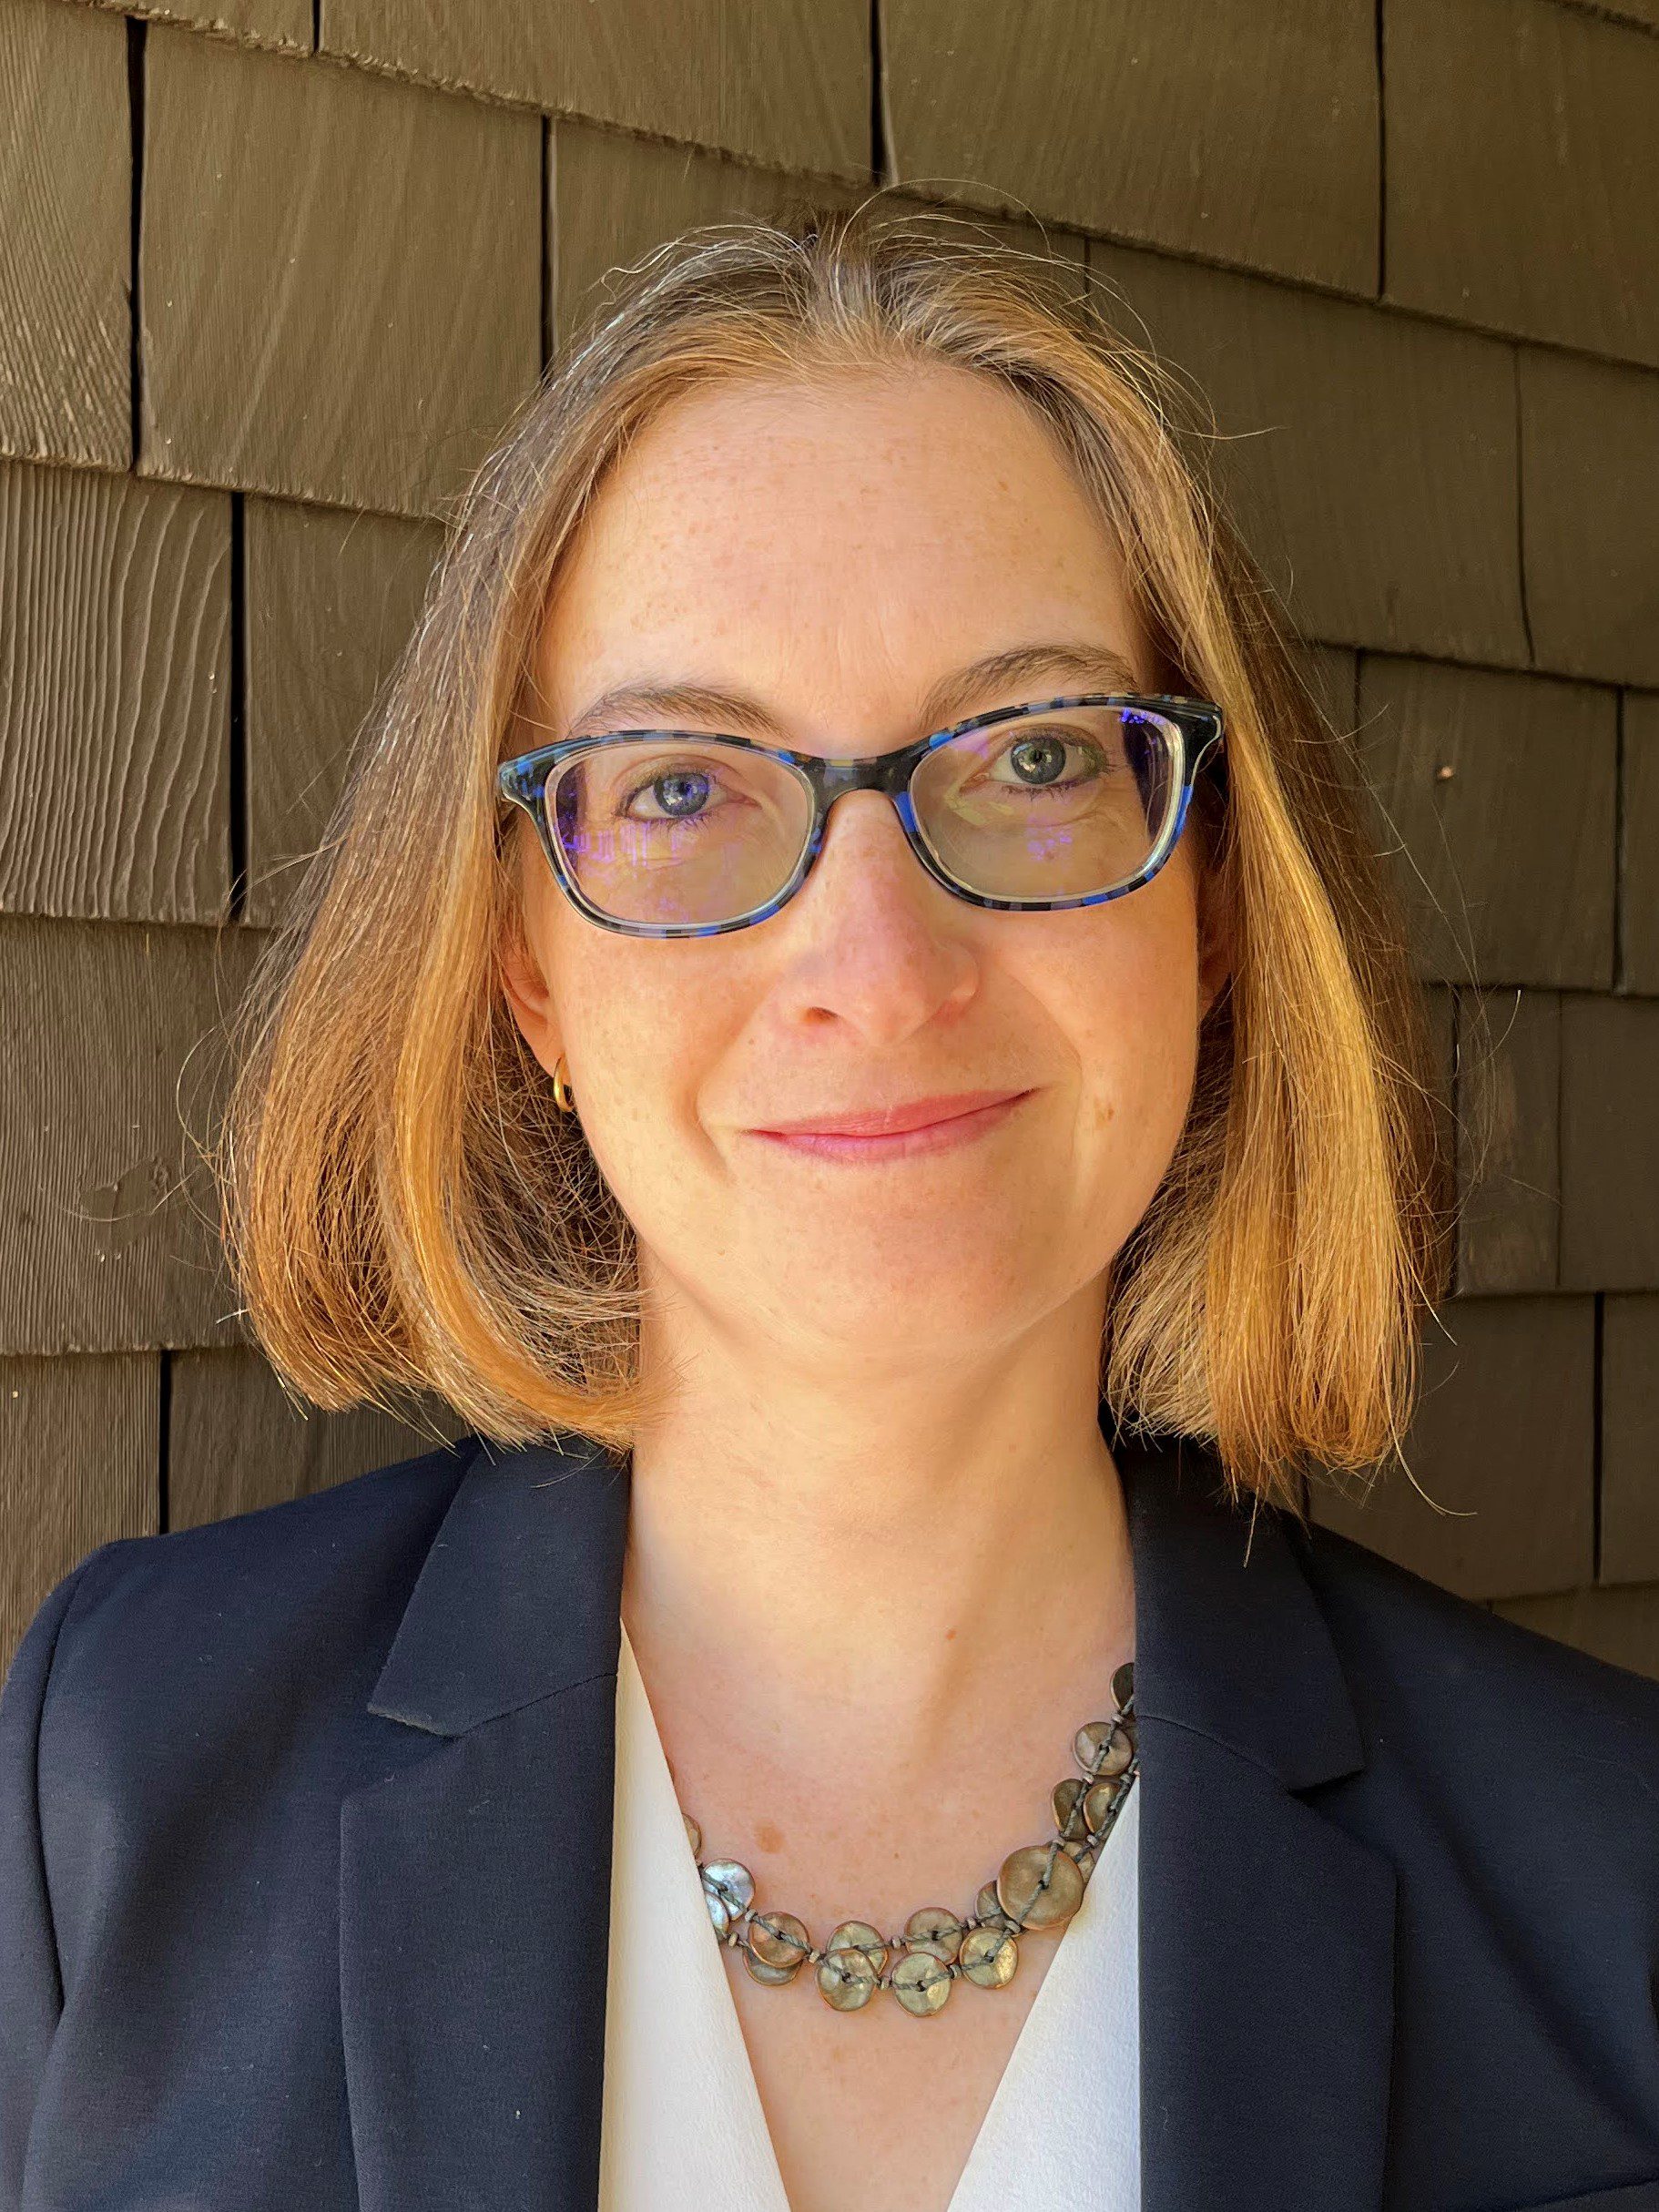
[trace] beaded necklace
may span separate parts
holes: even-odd
[[[805,1923],[793,1913],[755,1910],[753,1876],[736,1860],[703,1860],[699,1824],[683,1815],[717,1940],[739,1950],[751,1977],[765,1985],[785,1985],[811,1962],[822,1998],[838,2012],[860,2011],[880,1989],[888,1989],[908,2013],[922,2018],[941,2012],[959,1977],[988,1989],[1005,1988],[1017,1970],[1020,1935],[1060,1928],[1078,1911],[1086,1883],[1139,1773],[1133,1659],[1113,1673],[1114,1719],[1086,1722],[1076,1733],[1072,1750],[1082,1773],[1062,1779],[1051,1795],[1056,1832],[1051,1841],[1016,1849],[979,1892],[973,1913],[961,1918],[941,1907],[924,1907],[911,1915],[901,1934],[884,1939],[871,1924],[852,1919],[840,1923],[822,1950],[814,1946]]]

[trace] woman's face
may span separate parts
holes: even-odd
[[[1107,905],[1048,912],[991,912],[960,901],[923,872],[887,798],[860,790],[835,805],[817,865],[789,902],[761,923],[702,940],[634,939],[594,925],[567,902],[530,836],[517,846],[530,961],[508,953],[504,979],[524,1038],[548,1071],[564,1053],[587,1142],[639,1239],[643,1286],[693,1309],[699,1330],[739,1351],[771,1347],[855,1371],[992,1354],[1079,1296],[1104,1299],[1106,1269],[1165,1173],[1189,1106],[1199,1021],[1225,971],[1199,959],[1194,851],[1187,836],[1153,882]],[[1157,688],[1116,555],[1041,426],[1014,397],[966,371],[932,367],[815,385],[729,385],[678,402],[634,443],[594,505],[550,606],[537,658],[538,711],[549,732],[658,724],[729,730],[730,716],[584,715],[600,694],[632,681],[717,688],[755,701],[784,745],[831,756],[876,754],[978,711],[1079,689]],[[972,1140],[847,1158],[757,1133],[783,1123],[987,1090],[1026,1095],[977,1123]],[[1120,682],[1082,681],[1064,668],[973,693],[935,721],[920,719],[931,688],[988,655],[1053,641],[1115,654],[1126,666]]]

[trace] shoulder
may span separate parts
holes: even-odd
[[[411,1589],[478,1441],[471,1437],[316,1493],[189,1529],[115,1541],[97,1548],[58,1583],[37,1609],[14,1659],[5,1691],[15,1728],[26,1705],[39,1731],[42,1770],[94,1772],[112,1755],[140,1770],[154,1753],[172,1762],[193,1734],[220,1739],[253,1713],[292,1718],[301,1702],[360,1710],[371,1691]]]
[[[1380,1789],[1409,1790],[1443,1828],[1552,1839],[1562,1858],[1592,1849],[1604,1871],[1624,1866],[1647,1899],[1659,1905],[1659,1682],[1562,1645],[1432,1583],[1352,1539],[1318,1526],[1293,1524],[1292,1538],[1330,1632],[1365,1739],[1368,1770]]]

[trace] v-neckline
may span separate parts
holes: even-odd
[[[721,2136],[723,2201],[750,2212],[792,2212],[719,1945],[711,1939],[707,1907],[655,1714],[625,1626],[618,1666],[617,1773],[626,1805],[614,1840],[619,1871],[625,1851],[637,1850],[665,1884],[653,1932],[654,1956],[673,1944],[662,1963],[671,1986],[677,1972],[697,2017],[690,2023],[715,2097],[736,2102]],[[1064,1927],[982,2117],[945,2212],[1002,2212],[1030,2198],[1010,2192],[1016,2170],[1028,2168],[1034,2150],[1029,2112],[1051,2101],[1057,2066],[1064,2067],[1084,2003],[1106,2002],[1116,1987],[1125,2053],[1136,2072],[1130,2113],[1138,2115],[1138,2038],[1134,2013],[1137,1932],[1135,1858],[1139,1788],[1137,1781],[1105,1847],[1108,1868],[1127,1870],[1115,1882],[1092,1878],[1079,1911]],[[1122,2178],[1124,2204],[1138,2204],[1138,2126],[1105,2114],[1102,2141]],[[1069,2182],[1057,2182],[1054,2204],[1076,2205],[1077,2141],[1064,2146]],[[627,1931],[613,1932],[613,1971],[626,1970]],[[1026,2085],[1042,2081],[1043,2098]]]

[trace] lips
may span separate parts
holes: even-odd
[[[778,1121],[756,1129],[758,1135],[876,1137],[901,1134],[955,1119],[1023,1095],[1020,1090],[991,1089],[963,1094],[936,1095],[885,1107]]]

